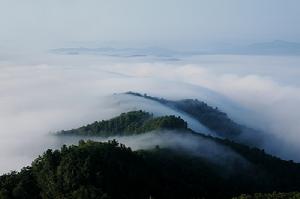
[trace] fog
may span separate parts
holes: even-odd
[[[60,136],[54,139],[59,139],[60,143],[56,146],[58,146],[63,143],[72,144],[77,144],[80,139],[87,140],[93,140],[102,142],[106,142],[109,140],[116,140],[120,143],[124,144],[129,147],[133,150],[149,150],[154,149],[158,147],[162,149],[166,148],[181,152],[186,155],[194,156],[199,157],[218,165],[222,167],[222,172],[234,172],[231,167],[235,164],[238,164],[240,169],[251,168],[252,165],[248,161],[228,147],[220,145],[213,141],[208,139],[185,132],[177,131],[165,130],[163,131],[152,131],[148,133],[144,134],[125,136],[117,136],[104,138],[91,136],[72,136],[66,135]]]
[[[65,129],[75,128],[97,120],[108,119],[126,111],[142,109],[152,112],[156,115],[171,114],[179,115],[188,121],[189,128],[208,134],[214,134],[198,122],[187,116],[153,102],[122,95],[114,95],[114,93],[133,91],[170,99],[195,98],[202,100],[212,106],[217,106],[228,114],[233,120],[264,132],[260,139],[266,139],[263,146],[266,151],[285,159],[300,161],[299,156],[300,109],[298,105],[300,101],[300,82],[297,78],[300,74],[300,57],[294,56],[249,56],[227,55],[207,55],[188,57],[175,62],[146,58],[132,58],[128,59],[78,55],[67,56],[63,55],[52,55],[46,53],[33,56],[5,56],[0,61],[0,174],[29,165],[31,161],[49,147],[58,147],[65,142],[55,138],[48,138],[49,133]],[[206,151],[208,155],[214,152]]]

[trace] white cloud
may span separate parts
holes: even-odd
[[[288,58],[284,59],[269,57],[263,59],[250,56],[239,57],[231,56],[204,56],[194,60],[187,60],[175,63],[170,63],[157,62],[153,63],[142,61],[112,60],[87,56],[65,56],[53,57],[48,58],[39,58],[33,64],[25,61],[0,62],[0,135],[1,139],[0,150],[1,167],[0,171],[8,171],[8,168],[17,169],[30,163],[33,158],[44,150],[48,141],[41,136],[53,131],[78,127],[84,124],[114,116],[135,105],[114,107],[107,100],[109,95],[130,90],[171,99],[190,98],[197,98],[221,109],[228,113],[236,121],[264,130],[268,135],[268,141],[265,145],[267,150],[283,158],[299,160],[298,154],[300,150],[299,144],[300,120],[300,89],[298,80],[287,81],[291,71],[299,72],[295,66],[300,62],[299,58]],[[273,72],[271,66],[266,70],[265,64],[277,62],[288,64],[282,69],[275,65]],[[249,62],[256,67],[249,67]],[[290,59],[294,60],[292,62],[284,61]],[[195,122],[196,128],[200,128]],[[18,160],[15,164],[11,163]]]

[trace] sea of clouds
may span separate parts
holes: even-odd
[[[177,114],[165,107],[161,107],[157,104],[148,104],[144,101],[132,100],[127,97],[117,97],[112,94],[133,91],[170,99],[197,98],[226,112],[231,118],[239,123],[262,131],[263,147],[266,151],[285,159],[292,159],[299,162],[300,143],[300,79],[300,57],[294,56],[250,56],[228,55],[206,55],[189,57],[176,61],[164,61],[148,58],[120,58],[74,55],[53,55],[45,53],[41,55],[32,56],[0,56],[0,174],[29,165],[31,161],[49,147],[57,148],[64,142],[48,134],[64,129],[71,129],[97,120],[108,119],[128,110],[144,108],[157,114]],[[196,130],[209,134],[213,133],[187,116],[183,116],[189,122],[189,126]]]

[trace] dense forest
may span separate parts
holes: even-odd
[[[237,198],[263,198],[256,192],[271,192],[275,191],[288,192],[299,190],[300,180],[300,166],[293,163],[286,163],[285,167],[291,169],[292,176],[283,171],[281,175],[267,170],[265,166],[269,164],[281,170],[285,165],[275,164],[266,157],[262,159],[258,158],[257,163],[243,171],[239,170],[239,165],[233,166],[236,172],[232,173],[225,173],[221,167],[200,157],[165,148],[156,147],[152,150],[143,150],[135,151],[113,140],[105,143],[90,141],[80,141],[78,145],[64,146],[59,150],[47,150],[44,154],[33,161],[31,166],[23,168],[20,172],[13,172],[0,177],[0,199],[17,198],[75,198],[124,199],[159,198],[163,199],[168,198],[230,198],[240,196]],[[266,198],[283,198],[271,194]],[[296,192],[288,196],[300,196]],[[240,195],[244,193],[255,195]]]
[[[250,147],[246,145],[235,142],[228,139],[223,139],[195,132],[187,127],[187,123],[183,119],[171,115],[169,116],[155,117],[150,113],[142,111],[130,111],[132,112],[123,113],[116,117],[109,120],[103,120],[99,122],[95,122],[79,128],[66,131],[62,131],[58,132],[58,135],[76,135],[89,136],[91,135],[109,137],[118,135],[119,136],[127,136],[147,133],[151,131],[163,133],[171,131],[170,138],[178,136],[179,133],[194,140],[198,138],[200,143],[202,140],[206,140],[234,151],[252,164],[257,165],[267,171],[277,175],[275,176],[280,178],[281,183],[286,181],[287,186],[292,186],[289,181],[292,179],[295,181],[300,182],[300,164],[295,163],[292,161],[284,161],[274,156],[265,153],[265,151],[255,147]],[[236,164],[242,165],[237,158]],[[282,188],[283,184],[277,185]],[[272,184],[276,183],[273,180]],[[168,129],[169,131],[163,131]]]
[[[182,119],[180,117],[172,116],[153,117],[150,113],[139,110],[141,111],[133,111],[122,114],[114,118],[107,120],[97,121],[91,124],[81,127],[77,129],[73,129],[71,130],[58,132],[58,134],[69,135],[71,134],[76,135],[92,135],[101,136],[130,135],[143,133],[155,130],[160,130],[164,129],[168,130],[177,129],[175,130],[187,129],[187,123]]]

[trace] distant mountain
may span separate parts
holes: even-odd
[[[158,47],[136,48],[115,48],[111,47],[95,48],[88,48],[80,47],[78,48],[64,48],[52,49],[51,52],[57,54],[76,55],[80,54],[97,55],[105,56],[120,57],[126,58],[145,57],[158,57],[168,59],[175,61],[179,59],[176,57],[179,57],[194,54],[191,52],[181,52]]]
[[[171,61],[177,61],[185,57],[197,55],[223,54],[262,55],[300,55],[300,43],[294,42],[290,42],[282,40],[274,40],[276,41],[267,42],[255,43],[248,45],[239,46],[230,44],[224,45],[218,47],[217,45],[211,48],[207,49],[199,47],[195,50],[185,51],[178,51],[164,48],[156,47],[134,48],[121,48],[109,47],[89,48],[85,47],[65,48],[59,48],[50,50],[51,53],[69,55],[77,55],[81,54],[86,55],[95,55],[116,57],[125,58],[153,57],[164,59]]]
[[[248,45],[241,46],[229,45],[222,46],[222,48],[218,48],[212,49],[207,53],[210,54],[226,54],[247,55],[300,55],[300,43],[284,41],[282,40],[274,40],[276,41],[267,42],[255,43]]]
[[[125,94],[143,98],[161,103],[162,104],[173,109],[186,114],[197,120],[202,124],[214,132],[218,135],[222,137],[235,140],[243,133],[254,133],[252,134],[259,133],[255,130],[239,124],[230,119],[227,114],[223,112],[216,107],[212,107],[205,103],[196,99],[186,99],[175,101],[169,100],[162,98],[153,97],[146,94],[142,94],[134,92],[126,92]]]
[[[290,42],[279,40],[274,40],[276,41],[261,43],[257,43],[247,46],[246,47],[241,49],[241,53],[252,54],[258,54],[283,55],[300,55],[300,43]]]

